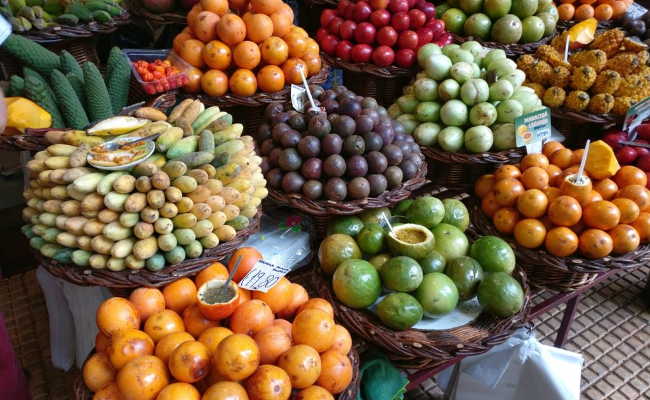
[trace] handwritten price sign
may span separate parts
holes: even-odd
[[[275,265],[263,260],[259,260],[255,265],[241,280],[238,285],[243,288],[250,290],[260,291],[265,293],[269,290],[284,276],[292,269],[286,267]]]

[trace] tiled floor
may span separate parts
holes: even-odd
[[[618,275],[596,286],[583,297],[565,349],[582,353],[585,359],[582,384],[583,398],[589,400],[645,399],[650,397],[650,310],[640,298],[650,267]],[[34,399],[63,400],[73,399],[71,392],[71,381],[75,374],[66,374],[51,367],[49,357],[47,314],[44,301],[33,271],[0,281],[0,310],[4,315],[15,350],[30,379],[30,387]],[[536,320],[536,333],[544,343],[552,344],[561,321],[564,305]],[[419,400],[441,398],[434,382],[426,382],[420,390],[409,392],[409,398]]]

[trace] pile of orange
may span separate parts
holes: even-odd
[[[624,166],[614,174],[599,180],[591,179],[592,190],[585,194],[579,194],[562,184],[567,176],[577,173],[583,150],[571,151],[558,142],[552,141],[544,145],[542,154],[528,154],[516,165],[503,165],[492,174],[482,176],[475,184],[475,192],[481,199],[481,207],[484,213],[490,217],[499,232],[513,236],[520,246],[533,249],[543,247],[550,253],[559,257],[565,257],[578,253],[587,258],[595,259],[614,254],[624,254],[635,250],[639,245],[650,241],[650,191],[646,188],[647,174],[635,166]]]
[[[201,0],[187,14],[188,26],[175,37],[173,44],[174,51],[193,67],[187,74],[190,80],[183,88],[192,93],[202,91],[211,96],[221,96],[230,91],[234,95],[250,96],[258,92],[276,92],[283,89],[288,83],[298,84],[302,82],[300,68],[306,77],[319,73],[322,66],[317,42],[309,37],[303,29],[293,25],[294,15],[291,7],[280,0]]]
[[[574,20],[581,21],[590,18],[595,18],[600,21],[605,21],[622,17],[625,13],[629,6],[633,4],[634,0],[560,0],[557,7],[559,18],[566,21]]]
[[[335,323],[331,304],[324,299],[310,298],[302,286],[283,278],[267,293],[251,292],[238,288],[238,305],[231,314],[220,320],[206,318],[199,305],[196,287],[228,277],[228,268],[217,262],[202,271],[194,280],[182,278],[161,289],[138,287],[128,298],[114,297],[102,303],[97,311],[96,320],[99,330],[96,340],[96,351],[83,366],[83,376],[86,386],[95,393],[93,400],[287,400],[294,389],[297,393],[295,400],[331,400],[351,383],[353,370],[348,354],[352,345],[351,336],[345,328]],[[234,252],[247,257],[257,252],[250,249]]]

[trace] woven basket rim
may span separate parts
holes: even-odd
[[[187,24],[187,12],[190,10],[181,10],[177,8],[173,11],[162,13],[153,13],[146,9],[139,0],[123,0],[132,15],[139,17],[144,18],[148,21],[154,21],[160,25],[173,24]]]
[[[370,208],[377,208],[391,206],[402,200],[409,197],[411,192],[421,187],[426,183],[427,165],[424,161],[419,168],[417,175],[413,178],[405,182],[399,187],[383,193],[378,197],[343,202],[339,202],[330,200],[312,200],[307,198],[300,193],[292,193],[288,194],[280,190],[268,187],[269,197],[277,204],[297,209],[307,214],[317,216],[342,215],[351,215],[360,213],[364,210]]]
[[[552,119],[559,119],[577,124],[586,123],[604,125],[610,126],[618,124],[622,122],[624,117],[612,113],[604,114],[595,114],[583,111],[573,111],[563,107],[561,108],[551,108]]]
[[[386,67],[380,67],[371,63],[354,63],[345,61],[340,58],[332,56],[322,51],[321,52],[321,58],[325,59],[330,65],[352,72],[359,73],[369,74],[380,78],[389,79],[408,76],[414,76],[416,72],[416,68],[404,68],[393,65]]]
[[[551,254],[542,249],[529,249],[517,244],[513,237],[501,235],[496,229],[489,218],[482,211],[478,200],[473,197],[469,200],[470,216],[471,222],[481,234],[498,236],[510,244],[516,254],[517,258],[529,266],[536,266],[564,272],[568,274],[601,273],[614,269],[630,269],[646,265],[650,262],[650,244],[642,244],[633,252],[617,256],[608,256],[600,259],[592,260],[576,255],[565,257],[558,257]]]
[[[259,231],[262,212],[259,209],[257,214],[253,217],[248,227],[239,231],[233,240],[221,243],[217,247],[205,250],[200,257],[186,260],[178,264],[166,266],[163,270],[155,272],[144,269],[136,270],[110,271],[106,269],[96,270],[86,267],[80,267],[73,264],[60,263],[42,255],[38,251],[32,250],[40,264],[52,275],[78,285],[85,286],[100,286],[110,288],[133,288],[141,286],[154,287],[159,287],[185,276],[194,274],[214,262],[219,262],[223,260],[253,234]]]
[[[455,153],[445,151],[436,147],[424,146],[419,147],[427,159],[447,164],[494,164],[498,165],[506,163],[517,163],[526,153],[525,147],[516,148],[495,152],[488,152],[472,154],[470,153]]]
[[[455,43],[463,43],[467,41],[478,41],[483,47],[487,47],[491,49],[500,49],[505,51],[508,56],[514,56],[532,53],[540,46],[550,41],[554,36],[554,34],[547,35],[538,41],[529,43],[521,43],[507,44],[491,41],[486,41],[468,36],[466,37],[450,32]]]
[[[127,10],[124,10],[119,16],[115,16],[111,21],[104,23],[92,22],[81,24],[74,26],[59,25],[48,28],[44,30],[37,30],[33,29],[26,32],[16,33],[40,44],[52,44],[83,38],[89,38],[96,34],[109,34],[113,32],[120,26],[130,23],[131,16]]]

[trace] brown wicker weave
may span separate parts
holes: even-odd
[[[615,269],[629,269],[647,265],[650,261],[650,244],[643,244],[636,251],[618,256],[610,256],[594,260],[590,260],[577,255],[566,257],[557,257],[541,249],[528,249],[518,245],[512,237],[503,237],[514,249],[518,260],[527,273],[529,282],[532,285],[557,291],[573,291],[584,287],[592,282],[600,273]],[[496,229],[491,221],[481,210],[477,199],[472,199],[469,203],[470,214],[472,223],[478,232],[485,235],[503,236]]]
[[[259,212],[251,221],[248,227],[238,232],[234,239],[220,244],[212,249],[205,250],[200,258],[186,260],[178,264],[169,266],[161,271],[153,272],[145,269],[137,270],[127,270],[116,272],[105,269],[99,270],[85,269],[72,264],[63,264],[42,256],[37,250],[34,253],[40,264],[53,275],[75,284],[83,286],[99,286],[111,288],[133,288],[141,286],[154,287],[159,287],[185,276],[194,274],[205,268],[211,263],[224,260],[235,250],[251,235],[259,231],[260,226],[261,212]]]
[[[464,37],[451,33],[454,43],[458,43],[461,44],[467,41],[473,40],[479,42],[483,46],[492,49],[500,49],[504,50],[507,56],[512,57],[521,56],[519,55],[534,53],[538,47],[548,42],[552,39],[552,35],[547,36],[536,42],[521,44],[517,43],[513,44],[507,44],[491,41],[484,41],[470,36]]]
[[[189,10],[176,9],[172,11],[164,13],[152,13],[143,6],[141,0],[124,0],[124,4],[132,15],[144,18],[147,22],[154,23],[158,25],[167,25],[171,24],[186,25],[187,11]]]
[[[574,136],[582,134],[586,137],[593,137],[600,134],[602,130],[611,128],[622,123],[624,117],[613,114],[594,114],[582,111],[574,111],[563,108],[551,108],[551,114],[554,127],[563,134],[567,136]]]
[[[104,23],[99,23],[95,21],[90,22],[73,26],[60,25],[56,25],[43,30],[39,30],[33,29],[27,32],[19,33],[20,35],[37,42],[41,44],[50,44],[67,41],[71,39],[86,38],[94,36],[96,34],[109,34],[113,32],[120,26],[130,23],[130,14],[125,10],[121,15],[113,17],[111,21]]]

